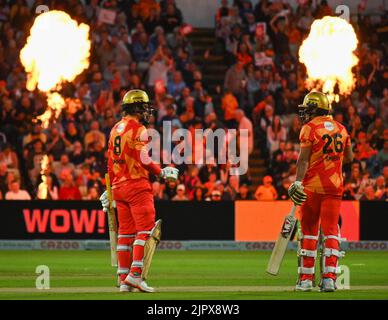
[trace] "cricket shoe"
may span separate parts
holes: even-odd
[[[336,288],[335,280],[334,280],[330,278],[323,278],[320,285],[320,292],[333,292],[337,289]]]
[[[138,289],[128,285],[123,282],[122,281],[119,287],[119,291],[124,293],[129,292],[138,292]]]
[[[129,274],[126,278],[124,282],[131,287],[139,289],[142,292],[151,293],[155,292],[155,289],[151,287],[149,287],[145,281],[140,277],[134,277]]]
[[[305,279],[307,280],[303,280],[299,282],[298,282],[295,288],[296,291],[301,291],[305,292],[312,291],[313,288],[313,284],[312,280]]]

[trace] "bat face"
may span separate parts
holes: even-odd
[[[294,217],[295,211],[295,205],[290,214],[285,217],[278,239],[276,242],[269,261],[267,267],[266,272],[272,275],[276,276],[278,273],[286,251],[290,239],[295,227],[297,219]]]
[[[289,215],[285,218],[281,231],[281,235],[285,238],[287,239],[291,235],[295,225],[297,219],[293,216]]]

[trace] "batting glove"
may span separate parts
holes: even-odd
[[[100,197],[99,199],[103,208],[104,213],[105,212],[108,212],[109,208],[109,201],[107,191],[104,191],[104,192]],[[116,208],[116,204],[114,200],[112,203],[112,207]]]
[[[173,167],[167,167],[163,168],[160,174],[160,177],[167,180],[172,180],[174,181],[178,179],[179,170]]]
[[[299,206],[304,202],[307,200],[307,196],[305,192],[304,193],[304,188],[301,182],[302,181],[295,181],[295,182],[291,184],[288,190],[288,193],[291,199],[294,203],[295,205]]]

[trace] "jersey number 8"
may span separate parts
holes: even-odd
[[[121,154],[121,136],[116,136],[114,139],[114,146],[113,151],[115,155],[120,156]]]

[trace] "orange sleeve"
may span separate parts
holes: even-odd
[[[301,147],[307,147],[312,146],[312,145],[314,141],[314,133],[312,128],[308,125],[304,125],[301,130],[299,140],[300,138],[300,143]]]

